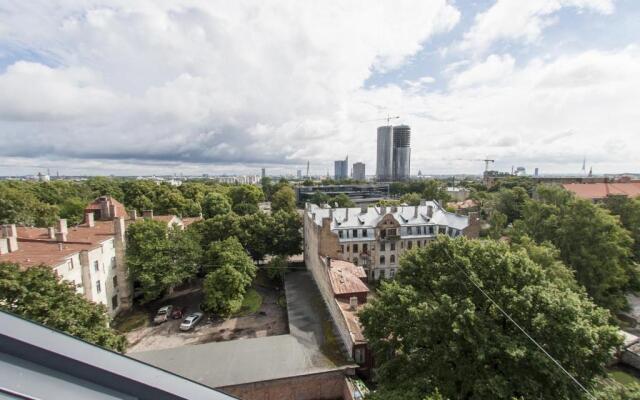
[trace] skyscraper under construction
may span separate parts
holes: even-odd
[[[377,129],[377,156],[376,175],[378,181],[387,181],[408,180],[410,176],[410,127],[406,125],[393,126],[388,126],[382,126]]]

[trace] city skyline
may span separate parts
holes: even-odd
[[[339,154],[348,154],[373,167],[377,146],[370,136],[386,115],[400,115],[397,124],[410,124],[413,130],[411,168],[424,174],[481,173],[484,166],[475,159],[495,158],[495,170],[508,171],[515,165],[545,173],[578,173],[585,157],[594,174],[636,172],[640,169],[634,151],[640,144],[635,106],[640,98],[639,4],[630,0],[543,0],[524,5],[512,0],[448,1],[385,2],[371,8],[356,3],[338,8],[332,3],[286,5],[237,2],[232,6],[192,2],[158,5],[150,2],[94,1],[86,3],[12,2],[0,6],[0,175],[27,175],[50,168],[66,175],[248,174],[265,166],[275,173],[295,172],[309,161],[313,175],[326,174]],[[388,20],[402,20],[405,28],[398,31]]]

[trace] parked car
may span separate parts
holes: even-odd
[[[161,324],[167,321],[171,314],[173,309],[173,305],[169,305],[161,307],[158,311],[156,315],[153,320],[155,324]]]
[[[203,313],[199,312],[194,312],[196,313],[189,314],[183,321],[180,326],[180,330],[185,331],[187,331],[193,328],[199,322],[200,322],[203,316]]]
[[[181,319],[183,316],[186,310],[186,308],[184,307],[175,307],[172,312],[171,314],[171,318],[174,319]]]

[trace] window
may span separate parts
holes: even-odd
[[[396,234],[396,229],[387,229],[387,232],[386,232],[388,236],[395,236]]]
[[[354,349],[354,359],[356,363],[360,364],[364,364],[366,359],[366,353],[365,349],[361,347],[358,347]]]
[[[419,249],[421,246],[421,241],[419,240],[415,242],[417,243],[416,244]]]
[[[344,245],[340,245],[340,252],[343,253],[344,253]]]
[[[351,246],[347,245],[347,252],[350,252],[350,247]]]
[[[101,282],[102,281],[98,280],[96,282],[96,291],[97,293],[101,293]]]
[[[362,232],[362,237],[368,237],[368,233],[367,229],[363,229]]]
[[[99,270],[99,263],[98,261],[94,261],[94,268],[97,273]]]
[[[353,229],[352,232],[352,236],[353,238],[357,238],[358,236],[358,231],[357,229]]]
[[[391,251],[395,251],[395,242],[391,242],[390,245],[390,249]]]
[[[114,268],[115,270],[116,266],[116,258],[115,256],[111,258],[111,264],[112,268]]]
[[[408,241],[407,245],[407,249],[412,249],[412,241]]]
[[[112,310],[115,310],[118,306],[118,299],[117,295],[113,295],[111,301],[112,306]]]
[[[365,242],[365,244],[363,244],[363,250],[362,248],[363,253],[367,253],[368,251],[368,246]]]
[[[434,232],[434,228],[433,226],[429,226],[429,232],[428,232],[431,236]]]
[[[384,265],[385,263],[385,257],[386,256],[382,255],[380,257],[380,265]]]
[[[412,235],[413,234],[413,230],[412,227],[408,227],[407,229],[407,233],[408,235]]]
[[[343,238],[343,231],[341,230],[339,230],[338,233],[339,238]]]
[[[391,269],[390,272],[391,278],[394,278],[396,271],[395,269]]]
[[[358,252],[358,244],[353,244],[353,252],[356,253]]]
[[[385,242],[381,242],[380,245],[380,251],[385,251]]]
[[[113,279],[113,287],[116,288],[118,287],[118,283],[117,276],[114,276]]]
[[[390,264],[394,264],[395,262],[395,255],[391,254],[393,255],[390,255]]]

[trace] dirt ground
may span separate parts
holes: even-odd
[[[281,293],[270,287],[255,284],[254,288],[263,298],[262,306],[258,312],[252,315],[232,318],[225,320],[209,321],[209,313],[203,319],[192,331],[183,332],[178,329],[182,319],[174,320],[172,319],[160,325],[152,325],[130,331],[125,335],[129,343],[127,353],[164,349],[189,345],[220,341],[251,338],[284,334],[288,334],[288,327],[286,309],[277,304],[277,300]],[[198,311],[202,296],[200,291],[188,291],[184,294],[162,303],[187,307],[187,312]]]

